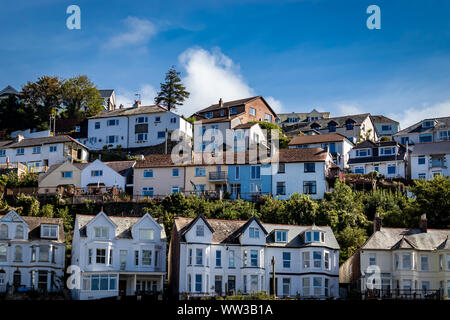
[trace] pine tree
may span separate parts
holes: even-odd
[[[155,103],[161,105],[165,107],[170,111],[177,108],[177,106],[181,106],[185,100],[189,97],[190,94],[183,85],[179,76],[181,72],[177,72],[173,65],[166,74],[164,83],[161,83],[161,90],[155,98]]]

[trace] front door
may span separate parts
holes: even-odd
[[[222,276],[215,276],[215,291],[220,297],[222,294]]]
[[[15,288],[16,288],[21,285],[21,275],[20,271],[15,271],[13,277],[13,284]]]
[[[125,280],[119,280],[119,296],[126,296],[127,286],[127,281]]]

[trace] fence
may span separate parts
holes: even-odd
[[[381,298],[386,299],[396,299],[415,300],[424,299],[439,300],[441,296],[440,290],[411,289],[375,289],[373,290],[368,290],[362,293],[362,294],[365,299],[377,299]]]

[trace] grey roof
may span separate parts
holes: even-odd
[[[101,89],[99,90],[98,90],[100,94],[102,97],[103,98],[108,98],[113,94],[114,90],[112,89]]]
[[[287,132],[295,130],[307,130],[315,128],[317,126],[319,126],[319,129],[327,128],[330,122],[334,122],[337,128],[344,127],[348,122],[352,122],[356,125],[361,125],[361,123],[369,117],[370,117],[370,113],[363,113],[365,114],[360,114],[344,116],[327,118],[320,119],[305,123],[303,122],[286,127],[285,129]]]
[[[19,93],[16,89],[9,85],[8,86],[1,90],[0,92],[0,96],[8,94],[13,94],[18,95]]]
[[[53,172],[63,164],[64,163],[57,163],[59,164],[54,164],[50,166],[48,170],[44,174],[40,174],[38,177],[38,181],[41,182],[42,180]],[[76,167],[80,170],[82,170],[90,163],[81,163],[75,162],[71,164]]]
[[[411,154],[411,156],[422,155],[443,154],[450,154],[450,141],[440,141],[442,142],[422,143],[415,144],[414,149]]]
[[[91,119],[96,119],[114,117],[123,117],[136,115],[143,114],[147,114],[160,113],[169,112],[164,107],[157,105],[151,105],[149,106],[143,106],[127,108],[117,109],[115,110],[102,112],[101,114],[88,118]]]
[[[380,231],[375,232],[361,248],[362,249],[378,249],[385,250],[405,249],[407,248],[419,250],[439,250],[444,247],[448,246],[448,237],[450,234],[450,229],[428,229],[427,232],[423,232],[419,229],[393,228],[386,228],[382,227]]]
[[[450,128],[450,117],[443,117],[439,118],[434,118],[424,119],[400,131],[395,134],[395,136],[407,134],[412,133],[420,133],[433,132],[437,128],[442,127],[443,129],[446,128]],[[423,128],[421,124],[425,121],[432,121],[432,120],[436,122],[436,126],[428,128]]]
[[[63,143],[68,142],[73,142],[87,149],[87,147],[71,137],[67,135],[58,135],[56,136],[52,136],[36,138],[24,138],[23,140],[15,142],[16,141],[11,140],[9,144],[0,145],[0,149],[17,148],[39,146],[47,144]]]
[[[131,230],[134,224],[139,221],[143,217],[136,217],[114,216],[108,216],[113,222],[117,226],[116,231],[116,238],[125,239],[130,239],[132,238],[131,234]],[[78,228],[80,231],[80,236],[86,237],[86,226],[92,219],[96,217],[95,215],[85,215],[77,214],[76,216],[78,223]],[[161,240],[166,240],[166,235],[165,230],[163,224],[159,223],[158,219],[155,219],[162,228],[161,231]]]
[[[351,158],[348,160],[348,164],[370,163],[375,162],[391,161],[406,160],[407,151],[405,146],[395,141],[382,141],[374,142],[367,140],[360,143],[352,149],[359,149],[368,148],[372,149],[372,156],[368,157],[363,157]],[[378,150],[379,147],[384,147],[386,146],[398,146],[397,154],[393,155],[379,155]]]
[[[273,247],[289,247],[293,248],[310,247],[326,247],[338,250],[340,247],[330,227],[326,226],[321,227],[315,226],[304,226],[288,225],[260,223],[260,224],[267,232],[266,239],[266,245]],[[234,244],[239,244],[239,237],[242,233],[244,229],[248,224],[249,220],[232,220],[210,219],[206,219],[207,222],[211,227],[214,230],[212,239],[213,243]],[[321,230],[325,232],[325,243],[304,243],[304,233],[308,230]],[[174,219],[176,227],[181,237],[183,237],[186,232],[198,218],[190,218],[178,217]],[[288,234],[287,243],[274,242],[274,230],[287,230]],[[249,219],[259,220],[257,218],[253,217]]]
[[[375,124],[383,124],[387,123],[394,124],[398,124],[400,123],[396,121],[385,116],[381,115],[371,115],[372,122]]]

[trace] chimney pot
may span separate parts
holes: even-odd
[[[374,224],[373,229],[374,227],[374,233],[381,230],[382,222],[382,218],[380,216],[379,212],[376,212],[374,220]]]
[[[427,231],[427,218],[425,213],[421,215],[420,220],[419,227],[421,231],[421,232],[426,233]]]
[[[219,100],[219,107],[223,107],[223,100],[221,97]]]

